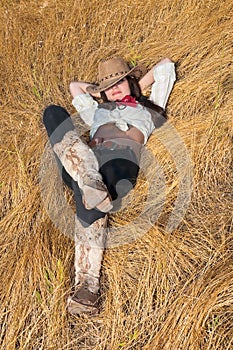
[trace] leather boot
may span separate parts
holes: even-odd
[[[76,218],[75,247],[75,291],[73,295],[68,298],[68,310],[70,313],[79,315],[84,313],[93,315],[99,312],[98,307],[98,300],[100,296],[99,292],[100,286],[100,276],[101,266],[107,233],[107,214],[106,216],[95,221],[93,224],[86,228],[85,229]]]
[[[75,130],[66,132],[61,142],[57,143],[52,148],[59,158],[63,166],[67,172],[78,184],[82,193],[83,203],[87,209],[91,209],[96,208],[103,212],[107,212],[112,209],[112,205],[108,191],[106,186],[103,182],[101,174],[99,172],[99,167],[98,162],[92,150],[85,144],[81,140]]]

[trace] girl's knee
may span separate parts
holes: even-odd
[[[46,107],[43,114],[43,122],[45,126],[48,125],[49,125],[55,121],[53,120],[64,120],[68,118],[69,116],[68,112],[62,107],[57,105],[53,105],[53,104]]]
[[[44,124],[45,124],[50,120],[54,118],[54,117],[57,113],[60,108],[59,106],[55,105],[50,105],[46,107],[43,113],[43,120]]]

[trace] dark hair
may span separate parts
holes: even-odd
[[[155,104],[146,97],[146,96],[142,95],[142,92],[138,81],[135,77],[131,76],[127,76],[126,78],[128,81],[131,94],[132,97],[136,98],[137,101],[145,107],[148,108],[152,116],[152,119],[156,128],[162,125],[166,120],[166,115],[165,110],[161,107]],[[102,99],[104,103],[109,102],[106,95],[104,91],[100,93]]]

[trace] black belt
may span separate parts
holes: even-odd
[[[112,151],[117,150],[122,150],[126,149],[131,150],[133,149],[128,145],[120,144],[114,141],[110,140],[104,140],[104,138],[94,138],[89,144],[89,145],[92,149],[99,150],[107,149]]]
[[[116,142],[109,140],[103,141],[105,142],[95,144],[95,147],[93,141],[92,145],[92,149],[95,154],[98,160],[100,168],[101,166],[109,161],[113,161],[117,159],[122,159],[127,160],[134,163],[138,165],[138,161],[134,151],[133,150],[129,145],[119,144]]]

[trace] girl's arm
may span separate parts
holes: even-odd
[[[90,83],[82,82],[71,82],[70,85],[70,91],[73,98],[72,103],[72,104],[75,108],[84,122],[88,125],[92,125],[95,112],[98,106],[97,100],[96,102],[93,98],[94,97],[100,97],[98,93],[97,94],[93,94],[92,93],[93,97],[86,91],[87,87],[91,85]]]
[[[142,91],[144,91],[154,83],[154,69],[158,66],[163,64],[166,63],[172,62],[169,58],[165,58],[160,61],[154,66],[140,79],[139,84],[141,88]]]
[[[70,85],[70,91],[73,98],[78,95],[82,94],[86,94],[87,93],[86,88],[91,85],[90,83],[82,82],[71,82]],[[97,98],[100,98],[100,94],[98,93],[92,93],[91,95]]]

